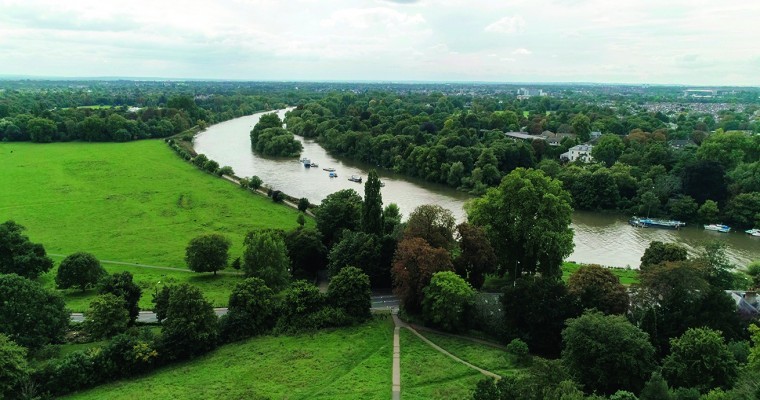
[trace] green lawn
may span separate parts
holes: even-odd
[[[401,362],[401,394],[403,399],[463,399],[470,398],[477,382],[485,376],[480,373],[466,366],[437,351],[406,329],[401,329],[400,334]],[[426,337],[428,333],[423,333]],[[468,359],[466,361],[474,363]]]
[[[629,286],[629,285],[639,283],[638,273],[639,271],[635,269],[629,269],[609,267],[608,269],[615,275],[619,278],[621,283],[624,285]],[[581,265],[576,263],[570,262],[564,262],[562,266],[563,280],[567,281],[571,275],[581,267]]]
[[[478,367],[502,376],[513,374],[519,369],[514,367],[506,357],[505,351],[494,347],[454,337],[434,333],[426,331],[421,331],[422,334],[432,342],[445,349],[450,353]]]
[[[137,398],[170,399],[377,399],[388,400],[391,396],[391,381],[393,326],[389,316],[383,315],[366,324],[356,327],[295,336],[266,336],[228,345],[195,360],[163,368],[153,374],[109,384],[67,397],[71,399],[133,399]]]
[[[244,235],[250,230],[260,228],[277,228],[290,229],[297,226],[297,211],[245,191],[228,182],[199,170],[181,159],[162,141],[150,140],[125,143],[58,143],[52,144],[0,143],[0,221],[14,220],[27,228],[26,233],[32,240],[43,244],[49,253],[66,255],[78,251],[92,252],[100,259],[184,268],[184,249],[191,238],[204,233],[219,232],[230,238],[233,244],[230,252],[235,258],[242,253]],[[177,271],[146,270],[142,268],[105,265],[109,271],[129,270],[146,290],[150,291],[158,281],[188,281],[200,285],[218,306],[228,294],[230,284],[236,277],[216,277],[194,276]],[[68,296],[73,309],[80,310],[86,302],[77,294]],[[40,278],[47,284],[52,285],[53,275]],[[140,303],[145,307],[149,305],[149,296]],[[307,224],[314,224],[308,217]]]

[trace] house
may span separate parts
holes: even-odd
[[[757,293],[753,291],[746,291],[726,290],[726,293],[730,295],[736,304],[738,313],[743,317],[748,319],[757,317],[760,313],[760,300],[758,300]]]
[[[591,156],[591,152],[593,148],[593,145],[586,144],[582,144],[571,147],[567,152],[560,155],[560,160],[569,162],[573,162],[579,160],[582,162],[589,162],[593,161],[593,157]]]
[[[669,144],[671,148],[676,149],[683,149],[689,147],[696,147],[697,145],[692,140],[684,139],[676,139],[678,140],[673,140],[669,141]]]

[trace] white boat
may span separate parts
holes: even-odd
[[[335,168],[329,167],[325,168],[322,169],[325,171],[330,172],[334,172],[335,170]]]
[[[347,179],[350,181],[357,182],[357,183],[361,183],[362,181],[362,177],[358,175],[353,175]]]
[[[751,236],[760,237],[760,229],[754,228],[755,229],[751,229],[744,231]]]
[[[715,231],[723,233],[727,233],[730,232],[731,228],[729,226],[721,224],[710,224],[708,225],[704,225],[704,229],[707,230]]]

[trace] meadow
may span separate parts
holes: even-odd
[[[58,143],[52,144],[0,143],[0,221],[13,220],[26,227],[26,234],[35,242],[42,243],[57,263],[63,256],[79,251],[90,252],[100,259],[185,269],[184,252],[188,241],[197,235],[215,232],[222,233],[232,241],[231,254],[233,258],[242,255],[244,236],[248,231],[263,228],[291,229],[297,226],[297,211],[241,189],[231,183],[197,169],[177,156],[163,141],[148,140],[126,143]],[[187,281],[200,285],[217,305],[224,305],[234,276],[205,277],[186,272],[160,270],[103,264],[109,272],[131,271],[144,290],[141,306],[149,307],[149,291],[159,283]],[[88,301],[88,294],[65,293],[74,311],[80,311]],[[55,270],[40,279],[48,286],[52,286]],[[314,224],[308,217],[307,224]]]

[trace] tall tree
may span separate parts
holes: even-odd
[[[737,363],[720,332],[706,328],[693,328],[688,330],[680,337],[671,339],[671,353],[663,360],[663,374],[672,385],[678,387],[694,387],[705,393],[714,388],[720,387],[724,389],[730,389],[737,376]]]
[[[380,182],[377,173],[374,169],[369,172],[365,187],[364,200],[362,208],[362,216],[361,227],[363,232],[375,235],[381,235],[383,232],[383,214],[382,216],[383,206],[382,195],[380,191]]]
[[[12,221],[6,221],[0,225],[0,273],[9,274],[14,273],[31,279],[35,279],[52,268],[53,264],[52,260],[47,256],[43,245],[31,242],[27,236],[22,234],[24,227]]]
[[[318,271],[325,269],[327,265],[327,249],[322,240],[322,236],[317,229],[300,227],[299,228],[286,232],[284,236],[285,244],[288,250],[288,256],[291,262],[294,277],[302,279],[306,278],[311,279],[316,278]]]
[[[360,227],[361,221],[362,198],[352,189],[344,189],[329,195],[323,200],[315,212],[315,218],[317,227],[322,234],[326,244],[329,248],[333,243],[337,242],[344,229],[352,230],[356,231]]]
[[[625,314],[628,308],[629,298],[626,288],[620,283],[620,279],[616,276],[608,269],[595,264],[583,266],[577,271],[571,275],[568,281],[568,292],[577,298],[580,306],[584,309],[590,309],[595,308],[606,314]]]
[[[655,351],[646,333],[633,325],[623,316],[607,316],[597,311],[588,311],[581,316],[567,321],[567,328],[562,331],[563,342],[562,359],[568,369],[589,392],[597,392],[608,395],[620,390],[639,392],[656,366],[654,357]]]
[[[525,274],[539,273],[547,277],[558,277],[562,274],[560,268],[562,260],[573,251],[573,233],[570,227],[572,209],[570,194],[562,188],[560,181],[548,177],[540,170],[518,168],[505,177],[497,188],[491,188],[483,197],[473,200],[467,210],[469,221],[485,230],[496,253],[502,268],[514,280]]]
[[[287,250],[283,238],[278,233],[264,230],[265,231],[253,231],[248,233],[244,241],[245,247],[243,258],[243,268],[247,276],[257,277],[263,280],[267,286],[276,291],[283,289],[288,283],[290,279],[290,261],[287,254]]]
[[[336,276],[340,271],[346,267],[357,267],[368,275],[373,286],[377,286],[379,282],[387,282],[388,270],[380,270],[380,263],[381,245],[377,236],[362,232],[355,232],[347,231],[338,243],[336,243],[330,251],[328,258],[329,259],[328,270],[331,276]]]
[[[0,274],[0,329],[0,333],[8,335],[13,341],[25,347],[37,349],[48,343],[56,343],[62,340],[68,326],[70,317],[62,297],[56,293],[48,291],[38,283],[14,274]]]
[[[406,228],[404,232],[404,238],[418,237],[426,241],[430,246],[438,248],[443,248],[448,250],[452,249],[455,243],[454,239],[455,219],[450,211],[438,205],[425,204],[417,207],[410,215],[406,223]]]
[[[423,288],[427,286],[434,273],[440,271],[454,271],[451,263],[449,254],[444,248],[433,248],[423,239],[416,237],[406,238],[399,243],[394,259],[391,274],[393,278],[393,291],[400,299],[405,310],[410,313],[418,313],[421,309],[423,294]]]
[[[170,359],[182,359],[205,353],[216,346],[218,335],[218,322],[211,303],[206,300],[199,288],[186,284],[181,284],[171,289],[168,299],[166,311],[166,319],[162,324],[161,351],[165,352],[165,356]]]
[[[102,279],[98,285],[98,291],[100,295],[110,293],[122,298],[124,301],[130,317],[130,323],[134,323],[139,314],[139,301],[143,290],[138,285],[134,283],[132,274],[127,271],[119,273],[115,273]]]
[[[229,250],[231,243],[226,237],[220,234],[213,233],[199,236],[192,239],[186,248],[185,260],[189,268],[196,272],[213,272],[215,276],[217,271],[226,268],[229,256]]]
[[[497,267],[497,261],[496,256],[488,238],[482,228],[465,222],[457,225],[457,231],[459,238],[459,254],[454,261],[455,268],[458,274],[468,281],[476,290],[481,288],[485,280],[485,274],[490,273],[495,271]]]

